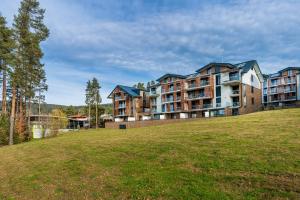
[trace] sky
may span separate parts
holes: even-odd
[[[273,73],[284,67],[293,66],[300,66],[300,0],[211,0],[207,1],[199,0],[40,0],[41,7],[46,9],[45,22],[50,30],[50,37],[41,45],[45,54],[43,60],[45,67],[49,89],[46,95],[46,102],[67,105],[84,105],[86,82],[94,77],[98,79],[102,87],[100,92],[104,103],[112,102],[107,97],[117,84],[132,86],[138,82],[147,82],[151,80],[155,80],[165,73],[189,74],[210,62],[224,62],[237,63],[253,59],[257,60],[263,73]],[[20,0],[0,0],[0,13],[5,16],[10,27],[20,4]]]

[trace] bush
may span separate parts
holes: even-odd
[[[0,113],[0,146],[7,145],[9,140],[9,117],[5,115],[1,115]]]

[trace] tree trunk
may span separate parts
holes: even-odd
[[[6,69],[4,65],[3,67],[3,78],[2,93],[2,112],[5,114],[7,114],[7,102],[6,98],[7,90],[6,75]]]
[[[28,102],[28,109],[26,110],[28,110],[27,114],[28,112],[27,117],[27,139],[28,141],[31,137],[31,125],[30,121],[31,107],[31,97],[29,97]]]
[[[9,145],[13,145],[13,141],[14,127],[15,116],[16,96],[16,90],[15,85],[12,89],[12,99],[11,103],[12,101],[11,109],[10,124],[9,140]]]
[[[88,113],[89,117],[89,128],[91,128],[91,106],[89,102],[89,109]]]
[[[96,102],[96,130],[98,127],[98,102]]]

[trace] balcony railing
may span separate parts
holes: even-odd
[[[240,102],[233,102],[232,105],[232,107],[239,107],[240,106]]]
[[[189,95],[188,98],[189,99],[193,99],[206,98],[210,98],[210,95],[206,94],[202,93],[204,94],[193,95]]]
[[[229,77],[229,81],[235,81],[240,80],[240,76],[238,75],[230,75]]]
[[[296,89],[292,88],[294,89],[285,89],[284,92],[287,93],[292,92],[296,92]]]
[[[115,100],[119,101],[120,100],[125,100],[126,97],[117,96],[116,95]]]
[[[126,104],[121,104],[117,107],[120,109],[122,109],[126,108]]]
[[[209,81],[201,81],[200,85],[201,87],[208,86],[210,85]]]
[[[221,103],[216,103],[216,107],[221,107],[222,106]]]
[[[205,109],[208,108],[212,108],[213,107],[212,104],[203,104],[203,108]]]
[[[188,87],[189,89],[194,88],[198,87],[197,86],[196,84],[189,84]]]
[[[239,95],[240,91],[238,90],[232,90],[232,95]]]

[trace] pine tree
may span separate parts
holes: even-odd
[[[91,112],[92,96],[92,85],[90,79],[87,83],[86,92],[86,98],[85,103],[87,104],[88,108],[89,126],[90,128],[91,126]]]
[[[6,26],[6,21],[4,17],[0,15],[0,73],[2,70],[2,111],[5,115],[7,112],[7,73],[9,70],[9,65],[12,65],[14,56],[13,57],[13,52],[15,45],[15,43],[13,39],[13,34],[12,30],[7,27]]]
[[[15,111],[17,90],[21,92],[22,96],[24,95],[25,99],[27,102],[26,106],[27,114],[27,136],[30,137],[30,123],[31,101],[35,94],[35,90],[42,84],[40,83],[45,83],[46,79],[45,71],[44,70],[44,65],[40,61],[43,56],[43,53],[40,44],[43,41],[49,36],[49,32],[47,28],[43,22],[45,10],[40,8],[39,2],[36,0],[23,0],[19,9],[18,13],[15,17],[13,27],[14,25],[15,40],[17,41],[16,58],[16,65],[12,77],[11,81],[12,93],[12,104],[11,108],[13,112],[11,112],[11,126],[10,130],[12,133],[14,129]]]
[[[92,101],[95,106],[96,111],[95,118],[96,128],[98,128],[98,106],[102,101],[100,93],[100,88],[101,88],[99,83],[97,79],[95,78],[93,78],[91,82],[92,97]]]

